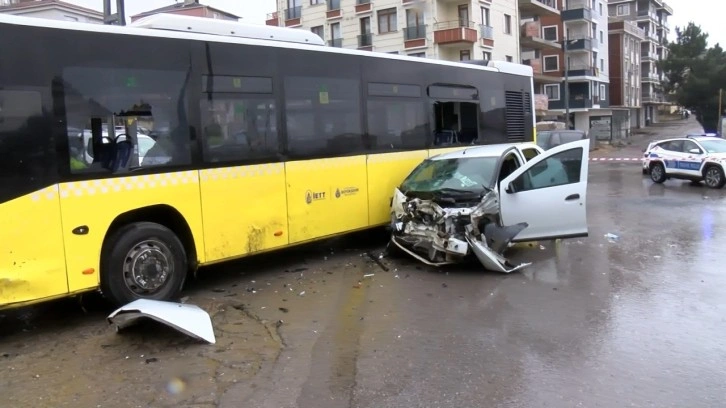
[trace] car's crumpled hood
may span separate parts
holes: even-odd
[[[514,237],[527,227],[526,223],[503,227],[499,223],[499,197],[495,190],[488,191],[476,205],[468,207],[442,206],[431,200],[407,197],[396,187],[392,203],[392,241],[398,248],[426,264],[438,266],[460,262],[468,255],[473,253],[486,269],[506,273],[520,269],[531,264],[512,265],[502,255]]]

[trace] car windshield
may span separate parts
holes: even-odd
[[[456,191],[454,190],[477,192],[482,192],[485,186],[490,188],[493,182],[498,157],[475,157],[471,158],[459,158],[436,160],[427,160],[421,163],[404,181],[401,186],[402,191],[431,192],[445,190]]]
[[[708,153],[726,153],[726,140],[720,139],[716,139],[712,140],[701,140],[700,143],[703,147]]]
[[[546,149],[548,145],[552,133],[549,131],[538,131],[537,134],[536,141],[537,145],[544,149]]]

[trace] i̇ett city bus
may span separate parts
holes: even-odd
[[[532,68],[520,64],[482,61],[461,63],[325,46],[321,38],[306,30],[247,25],[217,20],[159,14],[122,27],[0,15],[0,185],[0,309],[100,290],[115,305],[141,298],[167,300],[178,296],[189,273],[197,267],[389,223],[392,190],[423,158],[471,144],[530,141],[535,139]]]

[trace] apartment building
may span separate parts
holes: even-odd
[[[646,124],[658,122],[659,109],[666,109],[671,104],[665,99],[662,84],[665,80],[663,72],[657,68],[658,61],[666,59],[668,55],[667,38],[670,31],[668,19],[673,13],[672,7],[660,0],[609,0],[609,16],[615,20],[634,21],[645,33],[645,38],[641,43],[641,95],[643,108],[641,116],[641,120]]]
[[[557,0],[519,0],[518,4],[520,24],[520,38],[521,60],[523,64],[529,65],[533,68],[535,95],[535,113],[537,117],[542,118],[548,116],[549,100],[548,96],[557,96],[552,92],[562,80],[560,74],[544,70],[543,57],[545,51],[555,52],[561,50],[562,46],[559,42],[557,24],[561,17],[558,7]]]
[[[612,112],[609,108],[609,97],[608,12],[606,0],[558,0],[559,17],[551,16],[542,17],[543,30],[548,30],[548,35],[562,43],[562,48],[557,50],[546,50],[542,52],[543,74],[559,76],[560,82],[542,85],[548,97],[550,114],[558,116],[567,121],[569,127],[594,133],[595,138],[610,139]]]
[[[59,0],[0,0],[0,13],[19,15],[30,17],[79,22],[98,24],[103,24],[103,13],[68,2]]]
[[[489,59],[520,62],[517,0],[277,0],[277,11],[268,15],[267,24],[305,29],[315,32],[331,46],[455,61],[477,59]]]
[[[626,131],[632,128],[639,128],[644,125],[641,104],[642,99],[641,90],[641,44],[645,39],[645,31],[633,22],[611,18],[609,24],[610,87],[610,105],[613,112],[613,128],[622,131]]]

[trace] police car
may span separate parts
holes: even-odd
[[[644,174],[649,174],[652,181],[662,183],[668,179],[690,180],[697,183],[703,181],[709,188],[722,188],[726,183],[725,171],[726,167],[726,141],[715,134],[708,133],[689,135],[682,137],[662,140],[651,142],[645,150],[642,162]]]

